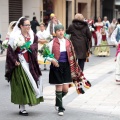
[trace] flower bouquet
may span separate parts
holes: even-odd
[[[31,52],[29,48],[30,48],[31,42],[31,41],[24,42],[26,41],[21,37],[17,38],[19,39],[14,40],[13,46],[16,50],[17,47],[20,47],[21,50],[25,49],[26,50],[30,52]]]
[[[52,37],[54,36],[50,35],[45,39],[49,42],[54,38]]]
[[[7,50],[8,46],[8,40],[4,40],[2,43],[3,48],[6,48]]]
[[[54,55],[55,54],[51,54],[51,53],[48,46],[45,44],[44,44],[42,48],[39,50],[38,51],[45,59],[44,60],[44,64],[49,56],[49,58],[54,58],[55,60]]]

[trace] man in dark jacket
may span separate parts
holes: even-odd
[[[33,17],[33,20],[29,23],[31,23],[31,28],[36,35],[37,31],[36,27],[39,26],[40,26],[36,18],[37,17]]]
[[[75,16],[74,20],[73,20],[71,25],[70,25],[66,31],[67,34],[71,34],[70,40],[72,41],[75,51],[77,59],[78,59],[78,63],[82,71],[84,70],[84,64],[88,56],[89,44],[91,40],[91,33],[88,26],[87,22],[84,21],[84,18],[82,14],[77,13]]]

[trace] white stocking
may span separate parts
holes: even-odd
[[[20,110],[21,112],[25,110],[25,105],[20,105]]]

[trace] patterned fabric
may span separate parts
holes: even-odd
[[[32,45],[30,47],[31,52],[32,50],[32,54],[30,53],[28,53],[29,63],[30,71],[32,75],[36,82],[37,80],[38,82],[38,78],[41,76],[41,72],[38,64],[37,58],[37,56],[38,50],[37,52],[38,48],[38,40],[37,36],[34,36],[34,41]],[[15,62],[18,61],[19,61],[18,56],[18,51],[14,51],[10,45],[9,45],[7,50],[6,63],[6,67],[5,76],[8,81],[12,80],[11,79],[12,73],[15,68]]]
[[[84,75],[78,64],[76,60],[76,57],[73,46],[71,42],[72,41],[70,41],[66,39],[66,49],[68,57],[69,64],[70,64],[71,75],[72,79],[76,86],[78,93],[81,92],[82,84],[83,80],[85,82],[87,82],[85,77],[84,76]],[[58,60],[60,56],[60,44],[58,38],[54,38],[53,41],[53,45],[52,52],[54,53],[54,57]]]

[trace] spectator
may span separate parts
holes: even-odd
[[[40,26],[36,18],[37,17],[33,17],[33,20],[29,23],[31,23],[31,28],[36,35],[37,32],[37,28],[35,27]]]
[[[71,34],[71,38],[70,39],[72,42],[75,50],[76,56],[78,60],[78,63],[82,71],[83,71],[84,67],[84,64],[88,56],[87,55],[89,47],[89,43],[91,40],[91,33],[88,26],[87,22],[84,21],[84,16],[81,14],[77,13],[75,16],[74,20],[73,20],[71,25],[70,25],[66,31],[67,34]]]

